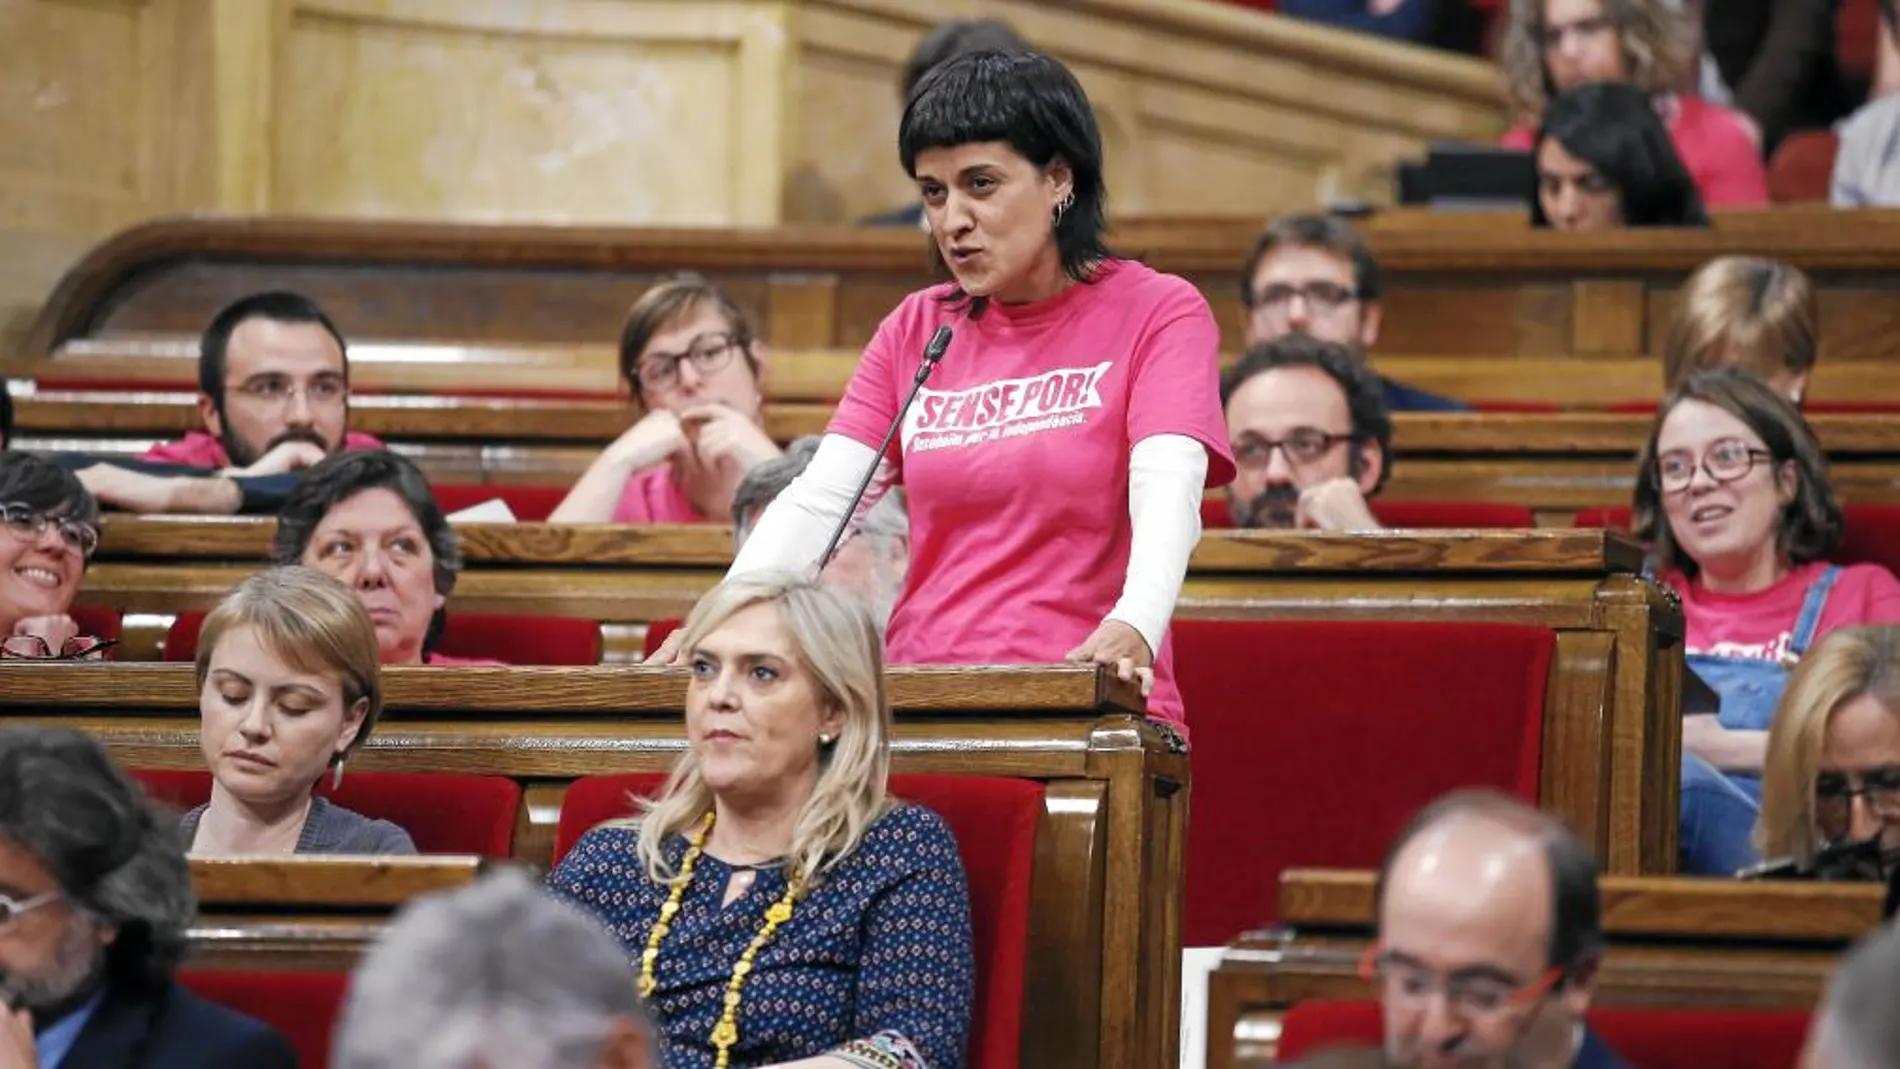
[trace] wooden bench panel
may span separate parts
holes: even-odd
[[[1598,1005],[1661,1008],[1810,1009],[1818,1002],[1842,949],[1879,925],[1884,888],[1874,885],[1605,876],[1601,882],[1603,918],[1610,949],[1599,977]],[[1208,1067],[1230,1069],[1273,1064],[1272,1042],[1258,1038],[1276,1034],[1274,1023],[1287,1008],[1304,999],[1369,997],[1355,966],[1375,930],[1373,872],[1288,870],[1281,881],[1279,930],[1252,933],[1230,946],[1209,982]]]
[[[1047,1040],[1031,1038],[1024,1046],[1045,1064],[1081,1067],[1103,1064],[1170,1065],[1178,1022],[1180,867],[1167,864],[1183,835],[1188,759],[1136,714],[1141,699],[1131,688],[1094,669],[1002,668],[893,668],[888,691],[898,719],[893,762],[897,770],[1036,778],[1048,788],[1032,888],[1031,955],[1052,981],[1032,986],[1032,1020],[1076,1022]],[[372,739],[351,763],[367,769],[507,775],[529,787],[529,835],[517,837],[517,859],[542,865],[549,863],[560,788],[579,775],[667,768],[685,746],[679,716],[686,675],[677,669],[451,669],[395,668],[385,670],[387,709]],[[201,768],[196,691],[189,666],[103,665],[19,665],[0,697],[0,712],[21,723],[64,723],[94,733],[129,767]],[[257,916],[240,904],[197,944],[202,961],[224,967],[345,967],[377,925],[329,910],[302,917]]]

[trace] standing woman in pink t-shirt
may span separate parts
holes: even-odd
[[[696,274],[683,273],[661,282],[642,295],[631,310],[620,340],[621,375],[646,414],[601,453],[549,517],[552,523],[729,523],[733,493],[750,468],[781,453],[764,429],[761,351],[746,317],[724,291]]]
[[[1704,202],[1713,207],[1756,207],[1769,203],[1760,136],[1752,121],[1739,112],[1675,90],[1698,57],[1694,21],[1672,0],[1512,0],[1500,50],[1500,63],[1518,122],[1502,139],[1504,148],[1533,149],[1536,129],[1551,98],[1584,85],[1609,82],[1630,84],[1650,96],[1681,160],[1694,179]]]
[[[1106,245],[1101,137],[1088,99],[1068,69],[1046,55],[978,52],[943,63],[919,83],[907,104],[899,134],[899,158],[918,186],[935,246],[953,280],[910,295],[888,316],[872,339],[811,465],[767,511],[732,567],[734,574],[773,568],[808,569],[815,563],[907,396],[932,336],[945,326],[954,336],[871,483],[866,506],[893,485],[904,485],[911,522],[911,565],[886,635],[892,663],[1099,663],[1151,685],[1150,714],[1181,723],[1166,632],[1199,528],[1201,489],[1230,482],[1234,469],[1218,399],[1219,331],[1204,298],[1191,284],[1114,255]]]

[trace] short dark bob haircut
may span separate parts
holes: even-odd
[[[1708,227],[1709,217],[1693,180],[1677,153],[1650,97],[1633,86],[1616,82],[1585,85],[1552,98],[1534,143],[1538,150],[1553,137],[1567,152],[1596,169],[1620,194],[1625,227]],[[1529,212],[1533,227],[1548,228],[1551,224],[1541,204],[1534,160]]]
[[[1783,509],[1777,533],[1777,551],[1795,566],[1826,559],[1839,545],[1844,527],[1843,513],[1827,478],[1825,456],[1811,429],[1790,401],[1750,373],[1731,368],[1696,372],[1672,390],[1659,409],[1639,461],[1633,508],[1633,533],[1649,545],[1653,565],[1660,573],[1672,570],[1694,577],[1700,566],[1677,546],[1664,511],[1658,473],[1660,432],[1669,414],[1684,401],[1699,401],[1720,408],[1746,425],[1766,444],[1775,471],[1792,462],[1797,480],[1795,498]]]
[[[16,451],[0,452],[0,503],[22,504],[47,515],[91,525],[97,527],[101,518],[98,502],[74,474],[61,465],[39,455]]]
[[[1087,282],[1098,263],[1115,256],[1106,243],[1106,198],[1101,137],[1095,114],[1079,82],[1061,62],[1037,52],[969,52],[940,64],[924,76],[907,103],[899,130],[899,155],[906,173],[915,179],[917,158],[923,151],[984,142],[1004,142],[1039,169],[1066,162],[1073,175],[1073,203],[1052,227],[1064,273],[1077,282]]]
[[[421,470],[410,459],[384,449],[334,453],[310,469],[279,511],[271,549],[271,563],[281,565],[299,565],[318,525],[331,509],[366,491],[386,488],[402,500],[424,534],[432,552],[435,590],[446,600],[453,591],[462,563],[458,536],[448,522]],[[423,643],[424,653],[432,650],[446,624],[446,609],[437,609]]]

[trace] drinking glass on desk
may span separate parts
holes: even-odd
[[[116,640],[85,636],[79,636],[66,640],[56,654],[42,637],[32,635],[14,635],[0,641],[0,662],[13,661],[97,661],[105,659],[105,653],[117,644]]]

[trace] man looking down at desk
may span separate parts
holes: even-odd
[[[1348,224],[1330,216],[1301,213],[1285,216],[1270,224],[1258,237],[1242,272],[1242,299],[1246,314],[1246,336],[1249,346],[1270,341],[1292,332],[1351,347],[1362,358],[1378,342],[1383,314],[1379,265],[1362,239]],[[1465,404],[1378,376],[1391,411],[1464,411]]]
[[[1367,502],[1388,479],[1392,427],[1379,381],[1349,347],[1294,333],[1252,347],[1222,379],[1222,401],[1238,472],[1228,492],[1232,519],[1236,527],[1351,531],[1381,528]]]
[[[268,291],[241,298],[218,312],[200,338],[198,407],[206,429],[149,449],[131,464],[87,458],[79,467],[81,479],[103,504],[135,512],[229,513],[271,511],[297,482],[295,476],[334,452],[385,448],[375,437],[348,432],[349,374],[346,341],[325,312],[307,297],[284,291]]]
[[[1387,1058],[1405,1069],[1626,1069],[1623,1061],[1587,1029],[1583,1018],[1592,1000],[1604,947],[1595,861],[1588,849],[1557,820],[1512,798],[1484,789],[1451,792],[1423,809],[1398,836],[1380,872],[1377,887],[1378,941],[1369,947],[1361,971],[1374,982],[1381,1002]]]

